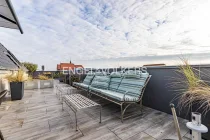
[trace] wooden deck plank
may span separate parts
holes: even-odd
[[[110,129],[105,128],[103,129],[101,129],[94,132],[96,133],[90,133],[92,134],[85,135],[82,137],[77,140],[94,140],[92,139],[97,140],[118,140],[120,139],[109,130]]]
[[[174,126],[173,117],[168,115],[163,121],[157,123],[151,127],[144,131],[144,132],[157,139],[174,139],[178,138],[176,132],[176,130]],[[182,120],[180,125],[181,133],[182,137],[183,136],[188,132],[188,130],[185,125],[184,121]]]
[[[143,132],[142,132],[140,133],[139,133],[129,138],[128,140],[156,140],[151,136],[150,136],[147,134]]]
[[[24,98],[18,101],[9,101],[8,96],[6,101],[4,101],[0,107],[0,128],[6,139],[25,140],[73,140],[77,139],[81,140],[85,139],[96,140],[102,139],[107,140],[119,140],[117,139],[136,140],[141,139],[146,140],[150,140],[170,138],[176,139],[177,136],[174,130],[173,119],[170,115],[144,106],[143,112],[141,112],[139,106],[131,106],[126,112],[127,115],[136,112],[140,113],[137,116],[126,120],[122,124],[119,118],[120,114],[120,106],[93,96],[92,100],[93,100],[102,105],[102,124],[99,123],[99,109],[95,107],[82,110],[78,112],[77,111],[79,131],[75,132],[75,120],[74,113],[65,106],[64,105],[65,110],[63,112],[61,102],[56,96],[55,90],[51,88],[48,89],[34,90],[26,90]],[[180,120],[180,126],[183,139],[188,139],[186,134],[188,131],[185,126],[186,120]],[[85,95],[85,92],[79,92]]]
[[[112,129],[110,130],[112,131],[119,137],[124,140],[125,139],[127,139],[147,129],[153,125],[153,122],[147,120],[143,118],[141,119],[140,119],[138,124],[136,123],[124,123],[115,127]]]

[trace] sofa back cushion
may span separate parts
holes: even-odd
[[[120,72],[112,72],[110,75],[111,78],[121,78],[122,77],[122,73]]]
[[[109,88],[108,89],[112,91],[117,91],[118,88],[122,79],[122,74],[119,72],[112,72],[110,75],[110,79]]]
[[[83,82],[83,84],[90,85],[94,77],[94,73],[90,72],[88,72],[86,77],[85,78]]]
[[[117,92],[126,93],[126,91],[128,95],[135,96],[137,97],[141,95],[142,89],[144,87],[147,77],[148,79],[149,74],[147,73],[143,73],[143,75],[140,71],[140,73],[132,74],[130,73],[125,76],[125,74],[120,84],[118,90],[117,88]]]
[[[105,72],[95,72],[95,76],[106,76],[108,74]]]
[[[114,77],[112,78],[111,76],[109,86],[109,90],[113,91],[117,91],[118,88],[122,80],[122,78],[120,77]]]
[[[91,84],[91,87],[102,89],[108,89],[110,78],[109,76],[95,76]]]
[[[142,72],[138,70],[137,71],[129,70],[130,71],[126,71],[123,75],[124,78],[140,78]]]

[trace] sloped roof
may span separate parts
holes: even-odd
[[[14,29],[18,29],[21,33],[22,35],[23,33],[23,31],[20,24],[18,19],[14,10],[11,2],[9,1],[11,0],[0,0],[0,27],[2,27]]]
[[[1,69],[6,70],[16,70],[20,68],[24,68],[22,69],[26,70],[26,68],[22,66],[22,65],[15,56],[0,43],[0,69],[3,70]]]

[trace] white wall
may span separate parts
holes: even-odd
[[[4,90],[9,90],[10,89],[8,80],[4,78],[7,74],[12,73],[10,71],[0,70],[0,92]]]

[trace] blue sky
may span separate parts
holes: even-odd
[[[18,31],[0,28],[0,42],[15,54],[20,61],[27,61],[36,63],[40,66],[44,64],[47,70],[55,70],[57,63],[64,62],[69,62],[70,58],[74,63],[79,63],[89,67],[108,67],[121,65],[126,66],[130,64],[129,60],[125,62],[103,63],[103,61],[113,60],[117,58],[125,57],[129,58],[146,55],[155,56],[168,55],[182,55],[187,53],[200,54],[210,52],[210,0],[120,0],[34,0],[11,0],[18,16],[24,32],[22,36]],[[174,64],[175,60],[171,60],[169,56],[167,61],[162,61],[168,64]],[[152,63],[156,63],[153,59]]]

